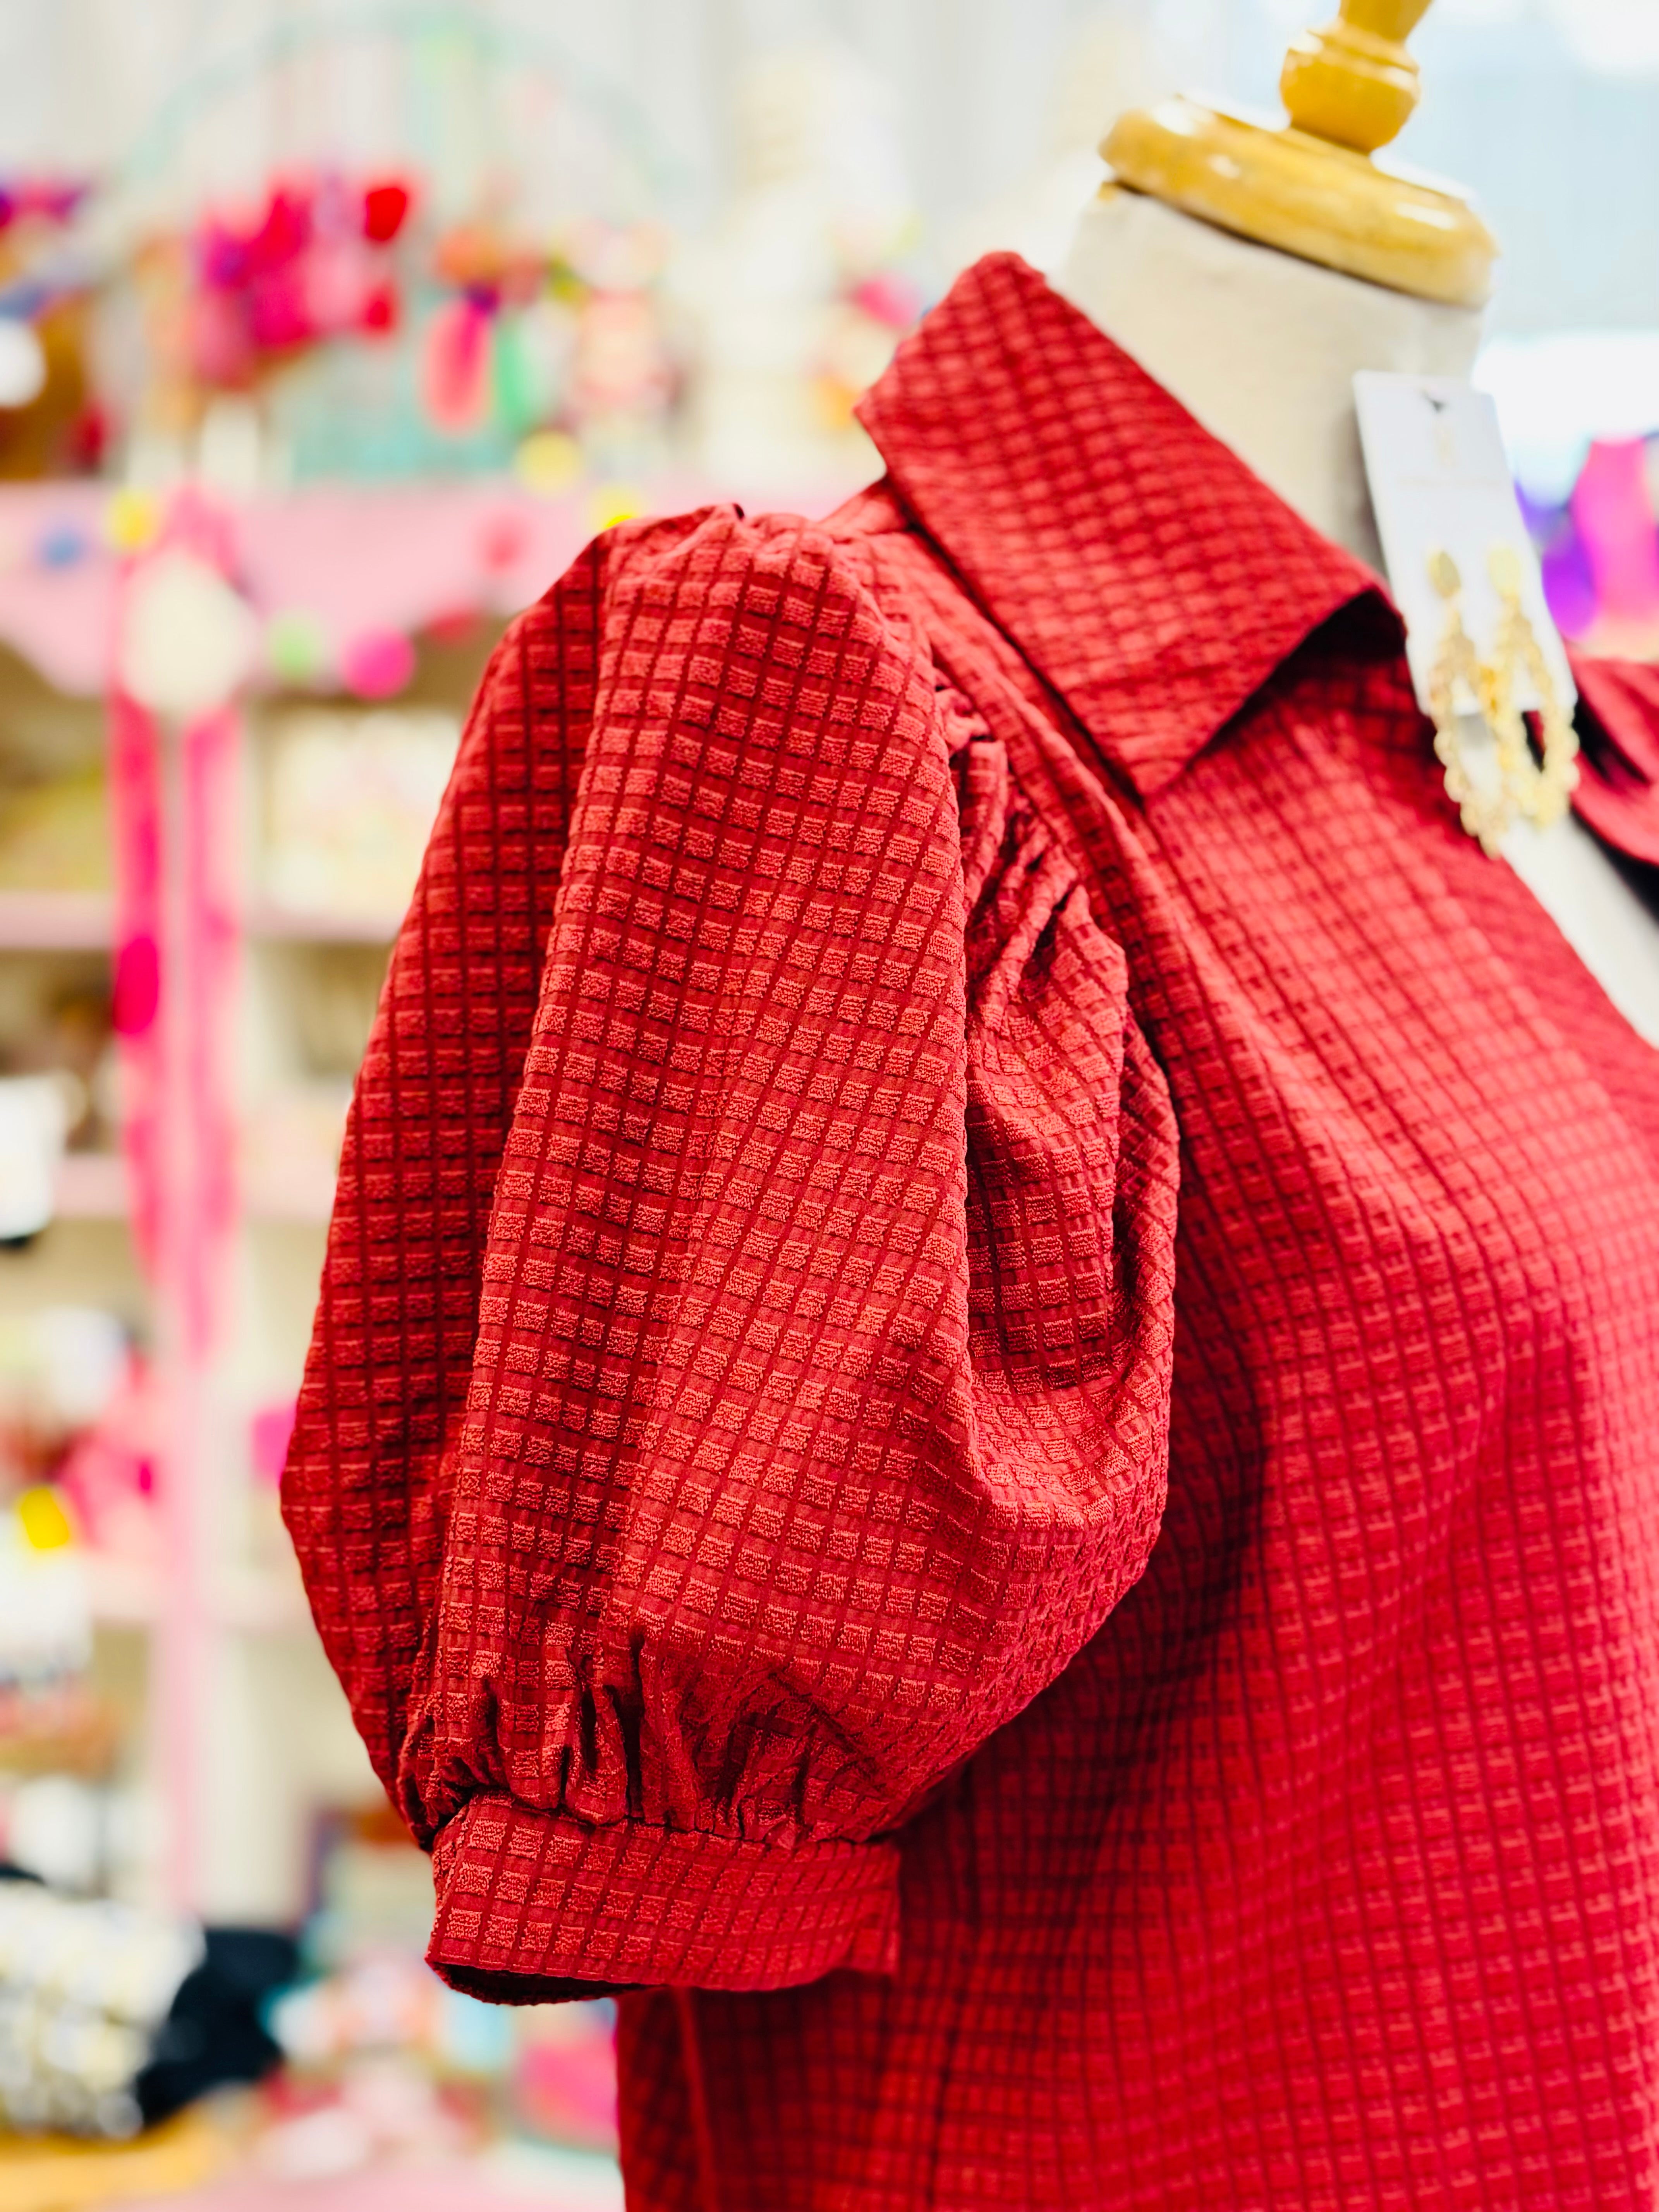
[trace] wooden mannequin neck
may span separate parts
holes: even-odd
[[[1085,210],[1055,287],[1316,528],[1374,564],[1381,565],[1355,420],[1352,377],[1360,368],[1467,377],[1480,342],[1480,313],[1412,298],[1251,243],[1128,190],[1110,188]]]

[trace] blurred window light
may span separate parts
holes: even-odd
[[[1547,0],[1547,12],[1575,55],[1591,68],[1609,72],[1659,72],[1659,8],[1653,0]]]

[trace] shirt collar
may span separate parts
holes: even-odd
[[[973,265],[908,339],[858,409],[902,501],[946,555],[991,619],[1013,639],[1142,797],[1169,783],[1309,635],[1341,606],[1383,588],[1373,570],[1306,524],[1130,357],[1015,255],[999,252]]]

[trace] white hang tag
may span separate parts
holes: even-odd
[[[1539,564],[1523,520],[1492,398],[1455,379],[1360,371],[1353,380],[1370,489],[1393,595],[1407,625],[1408,660],[1419,706],[1429,708],[1429,677],[1443,635],[1447,607],[1431,580],[1431,560],[1438,552],[1449,553],[1461,575],[1463,623],[1483,659],[1492,658],[1501,606],[1489,566],[1494,551],[1509,547],[1520,560],[1521,600],[1564,703],[1577,698],[1566,654],[1546,601]],[[1524,712],[1540,706],[1534,690],[1517,669],[1514,698]],[[1474,712],[1476,702],[1460,699],[1460,708]]]

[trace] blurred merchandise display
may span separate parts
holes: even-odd
[[[139,2086],[177,1996],[204,1955],[200,1935],[185,1923],[119,1905],[64,1898],[32,1881],[0,1880],[0,2117],[16,2131],[56,2130],[118,2138],[135,2135],[144,2118]]]
[[[380,2175],[445,2174],[474,2202],[491,2186],[568,2205],[617,2205],[611,2015],[602,2008],[510,2017],[446,1991],[422,1961],[431,1906],[429,1868],[389,1815],[353,1813],[380,1796],[316,1648],[274,1502],[351,1082],[479,669],[504,620],[635,495],[611,484],[531,488],[523,479],[259,494],[17,486],[0,501],[0,1153],[15,1245],[0,1279],[0,1856],[52,1887],[29,1893],[65,1910],[113,1893],[151,1901],[168,1926],[207,1926],[201,1966],[145,2016],[65,2014],[53,1990],[3,1988],[27,2049],[70,2054],[61,2081],[19,2060],[12,2126],[48,2129],[0,2152],[0,2207],[44,2208],[221,2177],[216,2189],[320,2180],[373,2193]],[[295,1924],[310,1917],[277,2002],[252,1997],[225,1922]],[[141,2136],[100,2148],[88,2180],[88,2141],[143,2122]]]
[[[334,916],[394,931],[413,890],[427,839],[455,757],[460,731],[454,716],[434,710],[343,713],[320,708],[289,712],[272,722],[266,742],[265,895],[275,908],[292,916]]]
[[[1603,331],[1494,343],[1483,356],[1476,378],[1494,396],[1540,561],[1552,611],[1564,633],[1595,653],[1633,659],[1659,659],[1659,334]]]
[[[389,333],[399,319],[400,294],[391,251],[404,226],[412,198],[410,185],[395,177],[360,182],[335,174],[275,179],[260,204],[241,222],[216,210],[204,214],[182,246],[186,260],[187,345],[185,357],[194,380],[205,390],[246,390],[328,339]]]
[[[722,218],[703,238],[686,242],[673,276],[693,342],[689,395],[692,448],[702,470],[720,482],[804,495],[879,473],[872,448],[852,419],[853,401],[884,369],[899,337],[926,303],[915,271],[920,223],[908,187],[890,101],[879,81],[837,48],[805,47],[757,61],[737,85],[736,187]]]
[[[76,245],[76,220],[90,195],[89,180],[12,174],[0,178],[0,478],[27,477],[96,467],[105,457],[105,420],[94,389],[88,356],[88,315],[94,290],[93,264]]]
[[[493,2008],[444,1987],[422,1960],[432,1900],[430,1868],[389,1813],[349,1816],[332,1824],[322,1853],[319,1908],[306,1929],[301,1977],[267,2008],[268,2026],[287,2063],[262,2094],[252,2122],[252,2157],[258,2171],[289,2180],[318,2179],[385,2164],[486,2154],[563,2154],[590,2187],[602,2186],[617,2150],[614,2008],[607,2002],[558,2007]]]

